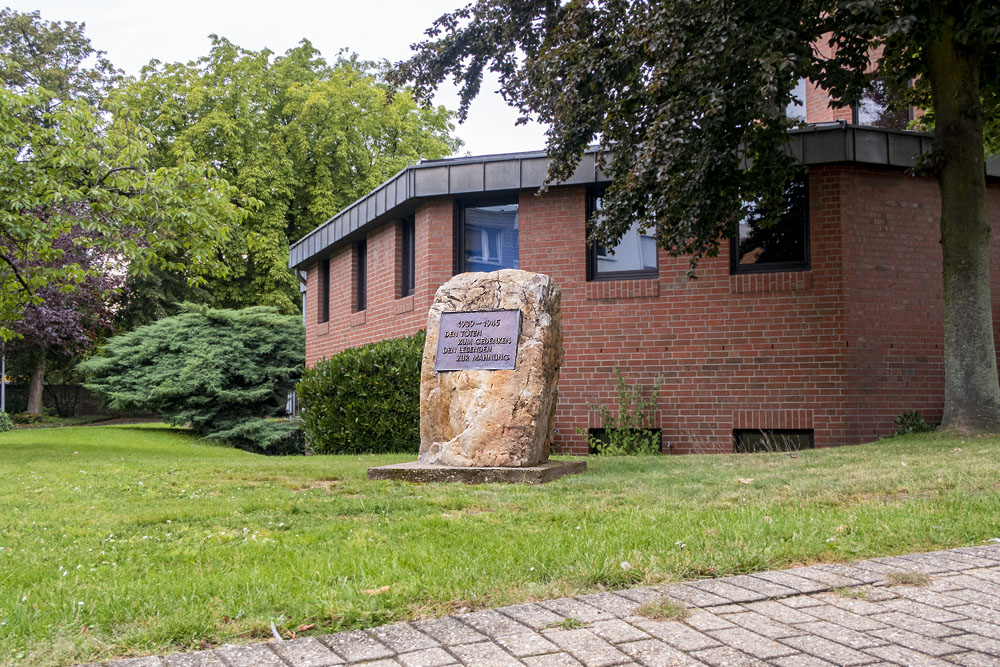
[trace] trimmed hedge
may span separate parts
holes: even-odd
[[[303,427],[310,451],[317,454],[417,452],[419,448],[419,394],[421,359],[426,336],[423,330],[410,337],[388,340],[346,350],[306,370],[297,388],[302,407]]]

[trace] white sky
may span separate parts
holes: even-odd
[[[157,0],[8,0],[3,3],[20,12],[40,11],[44,20],[86,22],[86,34],[97,49],[104,50],[115,65],[134,75],[153,58],[166,62],[187,62],[207,53],[210,45],[208,35],[215,33],[249,50],[267,48],[280,55],[306,37],[327,59],[333,59],[340,48],[347,48],[365,59],[398,61],[409,57],[409,45],[423,39],[423,32],[439,15],[464,5],[467,0],[386,0],[309,2],[302,0]],[[456,132],[465,143],[458,153],[475,155],[543,149],[545,141],[542,125],[514,126],[517,115],[496,93],[496,81],[486,81],[464,124],[457,126]],[[457,109],[457,91],[451,86],[441,89],[435,102]]]

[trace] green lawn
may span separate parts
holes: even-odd
[[[590,459],[588,473],[542,486],[417,486],[365,480],[368,466],[407,460],[410,456],[269,458],[204,444],[184,432],[160,426],[114,426],[14,431],[0,436],[0,664],[54,664],[198,648],[202,643],[243,642],[267,638],[271,620],[284,631],[315,622],[318,633],[607,588],[975,544],[1000,535],[1000,440],[953,440],[931,435],[905,437],[864,446],[788,454]]]

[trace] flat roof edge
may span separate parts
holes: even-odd
[[[369,225],[378,224],[406,210],[411,203],[435,196],[465,196],[540,187],[545,181],[550,161],[545,151],[525,152],[424,160],[404,168],[372,191],[355,201],[292,245],[289,252],[289,268],[297,268]],[[931,149],[933,135],[925,133],[856,126],[837,121],[810,125],[789,131],[788,149],[795,160],[804,165],[851,163],[906,169],[915,166],[920,156]],[[573,176],[554,186],[579,185],[609,182],[597,159],[598,149],[586,150]],[[987,156],[986,176],[1000,179],[1000,156]]]

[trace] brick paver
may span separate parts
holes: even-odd
[[[245,646],[225,646],[206,651],[106,662],[104,667],[335,667],[351,665],[370,667],[680,667],[706,665],[732,666],[817,667],[833,665],[1000,666],[1000,543],[938,552],[824,565],[558,599],[328,635]],[[641,604],[666,597],[689,610],[682,620],[651,619],[638,614]],[[920,586],[893,585],[893,573],[920,572],[931,578]]]

